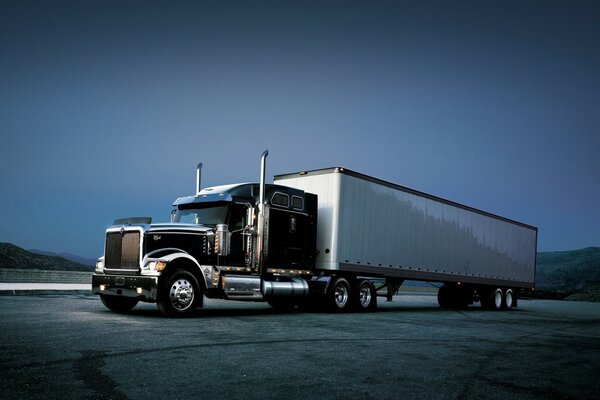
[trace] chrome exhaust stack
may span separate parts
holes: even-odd
[[[261,205],[264,204],[265,186],[266,163],[266,158],[268,155],[268,150],[266,150],[262,153],[261,160],[260,185],[259,192],[259,202]]]
[[[203,166],[202,162],[197,165],[196,176],[196,194],[197,196],[200,192],[201,188],[201,170]]]
[[[265,227],[266,223],[265,206],[265,190],[266,158],[268,155],[268,150],[265,150],[261,157],[261,165],[259,189],[258,216],[256,238],[257,238],[256,245],[256,262],[255,266],[262,272],[263,266],[265,262],[265,252],[264,248],[265,242]]]

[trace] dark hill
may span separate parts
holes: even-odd
[[[66,271],[84,271],[88,272],[93,271],[93,267],[81,264],[56,256],[49,256],[31,253],[19,247],[9,243],[0,243],[0,268],[11,269],[30,269]]]
[[[26,250],[32,253],[49,256],[57,256],[76,263],[88,266],[95,266],[96,262],[96,259],[90,259],[82,257],[72,254],[64,252],[62,253],[57,253],[46,251],[34,249],[28,249]]]
[[[558,290],[570,292],[586,290],[600,285],[600,247],[590,247],[579,250],[555,252],[542,252],[537,254],[536,287],[541,290]]]

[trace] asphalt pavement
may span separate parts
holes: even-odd
[[[206,308],[190,319],[164,319],[153,304],[140,304],[128,315],[117,314],[104,308],[97,297],[81,293],[27,296],[0,296],[0,392],[3,398],[18,399],[266,399],[592,399],[600,397],[600,308],[597,303],[521,300],[518,309],[510,312],[488,312],[475,307],[461,311],[439,309],[434,295],[399,294],[391,304],[380,298],[380,308],[373,313],[276,312],[263,303],[207,301]]]

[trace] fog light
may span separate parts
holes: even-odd
[[[141,287],[137,287],[136,290],[137,294],[141,294],[143,290]]]
[[[106,288],[107,287],[103,284],[102,283],[99,287],[100,291],[104,291]]]

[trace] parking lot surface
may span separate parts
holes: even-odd
[[[263,303],[205,301],[205,309],[190,319],[164,319],[153,304],[140,304],[127,316],[106,310],[96,296],[59,294],[32,296],[0,296],[0,359],[1,363],[0,390],[3,398],[170,399],[421,399],[590,399],[600,397],[600,305],[589,303],[531,300],[521,300],[518,309],[510,312],[488,312],[475,307],[459,311],[439,309],[434,295],[400,294],[390,304],[380,297],[378,311],[370,313],[276,312]]]

